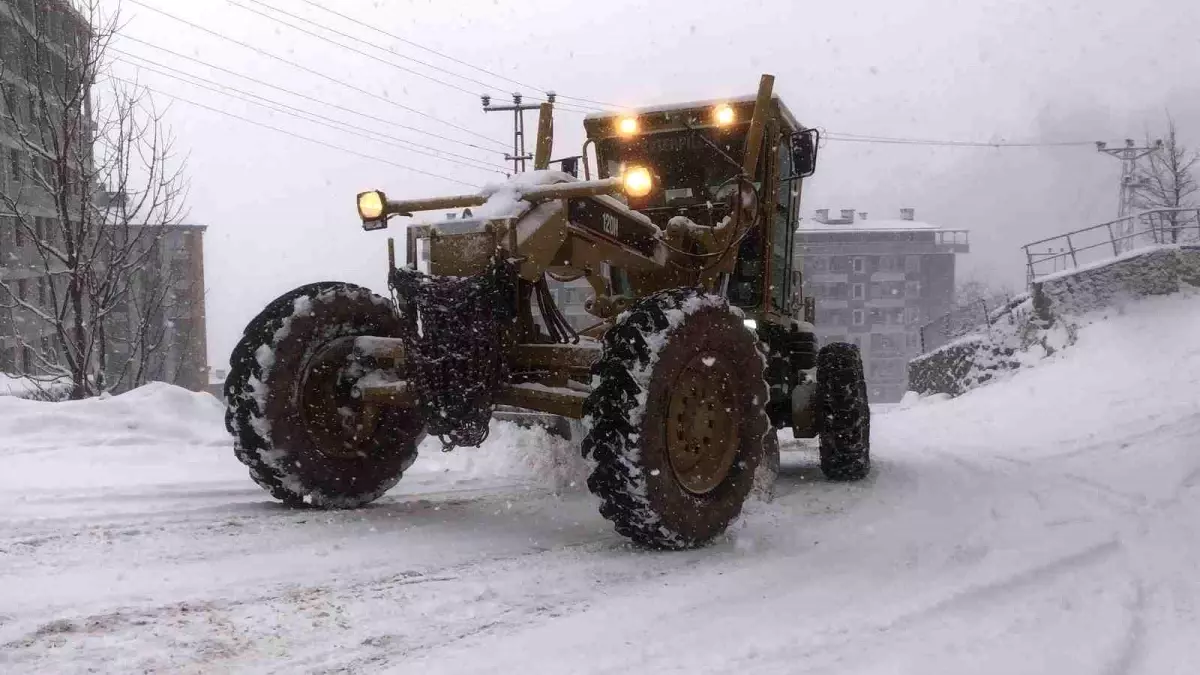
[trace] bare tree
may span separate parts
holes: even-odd
[[[975,278],[969,278],[958,283],[955,290],[955,306],[957,310],[968,308],[979,308],[980,312],[986,313],[1003,306],[1018,294],[1008,285],[997,285]]]
[[[1200,158],[1200,151],[1189,149],[1178,140],[1175,120],[1167,113],[1167,130],[1161,151],[1149,154],[1147,163],[1139,167],[1134,176],[1134,195],[1135,205],[1139,210],[1154,209],[1187,208],[1197,206],[1196,193],[1200,188],[1192,172]],[[1186,217],[1177,213],[1165,213],[1162,219],[1162,224],[1170,234],[1172,243],[1178,243],[1183,225],[1180,219]]]
[[[119,9],[103,12],[101,0],[49,0],[22,6],[26,23],[1,27],[6,48],[0,54],[3,112],[19,147],[8,149],[13,178],[0,193],[0,211],[6,211],[13,230],[14,252],[8,273],[0,277],[0,308],[13,314],[14,334],[26,360],[24,376],[47,386],[69,386],[72,399],[138,383],[139,364],[147,358],[143,351],[161,348],[162,341],[152,337],[163,314],[157,311],[171,293],[170,284],[138,283],[160,258],[161,243],[169,227],[181,221],[186,188],[182,177],[183,163],[174,156],[173,139],[146,91],[107,75],[107,47],[120,28]]]

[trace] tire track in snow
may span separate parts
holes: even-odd
[[[1144,651],[1144,645],[1147,631],[1144,617],[1147,603],[1146,591],[1143,582],[1139,579],[1135,584],[1135,595],[1129,609],[1130,613],[1130,625],[1126,634],[1126,638],[1114,660],[1102,671],[1101,675],[1127,675],[1132,672],[1141,659]]]
[[[889,631],[895,629],[905,629],[944,614],[980,611],[982,607],[1015,592],[1042,586],[1068,573],[1105,562],[1123,550],[1119,540],[1113,539],[1092,546],[1080,551],[1014,574],[990,582],[974,585],[921,609],[897,617],[880,627],[879,631]]]

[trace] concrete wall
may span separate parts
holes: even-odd
[[[1044,322],[1052,322],[1055,317],[1072,316],[1103,308],[1128,299],[1178,292],[1184,286],[1200,287],[1200,245],[1168,246],[1136,251],[1095,266],[1063,272],[1043,278],[1033,284],[1032,291],[1036,316]]]
[[[1020,348],[1020,339],[1013,339],[1016,333],[1006,333],[1004,337],[986,334],[965,336],[939,349],[911,360],[908,365],[909,390],[924,394],[942,393],[956,396],[990,381],[999,373],[1020,367],[1020,361],[1015,357]]]

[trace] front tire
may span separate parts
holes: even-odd
[[[822,471],[830,481],[853,481],[865,478],[870,473],[870,415],[867,391],[859,347],[848,343],[833,343],[821,348],[817,358],[817,379],[816,402],[818,409],[820,429],[820,458]]]
[[[352,283],[324,282],[300,287],[276,299],[249,323],[231,358],[231,372],[225,383],[226,427],[233,436],[236,456],[248,467],[252,479],[276,498],[294,507],[353,508],[372,502],[396,484],[416,456],[416,446],[424,438],[424,425],[417,412],[393,408],[369,409],[353,395],[353,382],[377,365],[352,358],[353,339],[359,336],[402,337],[410,328],[388,300]]]
[[[582,452],[597,464],[587,483],[601,501],[600,511],[621,534],[645,546],[663,549],[683,549],[702,545],[719,536],[740,513],[764,453],[764,436],[771,431],[765,409],[768,398],[763,359],[753,334],[744,327],[741,314],[720,297],[688,289],[661,292],[638,301],[604,334],[602,356],[592,372],[598,380],[584,407],[585,435]]]

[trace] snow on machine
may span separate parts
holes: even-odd
[[[369,503],[398,483],[428,433],[450,447],[480,445],[497,408],[583,421],[582,451],[594,466],[587,485],[618,532],[648,547],[679,549],[702,545],[725,531],[755,486],[771,484],[780,459],[776,430],[790,428],[796,437],[819,438],[821,468],[830,480],[857,480],[869,473],[869,415],[860,354],[853,344],[833,343],[816,350],[812,301],[802,297],[800,272],[792,264],[801,182],[816,169],[817,131],[801,126],[772,91],[774,78],[764,74],[756,96],[592,116],[585,120],[584,179],[547,169],[552,137],[548,105],[542,109],[534,170],[476,194],[406,201],[373,190],[357,196],[364,230],[386,229],[389,218],[426,211],[471,208],[471,217],[407,226],[406,265],[396,266],[394,243],[389,239],[389,298],[341,281],[307,284],[276,299],[251,321],[233,353],[225,391],[227,424],[238,456],[258,484],[284,503],[347,509]],[[549,281],[585,280],[593,292],[585,307],[596,325],[576,331],[566,320],[547,286]],[[587,146],[594,146],[597,176],[591,177]],[[416,264],[427,257],[429,273]]]

